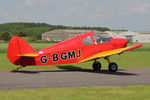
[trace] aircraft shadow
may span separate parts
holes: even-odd
[[[35,70],[37,71],[33,70],[21,70],[15,71],[15,73],[19,73],[32,74],[38,74],[42,72],[76,72],[74,71],[83,72],[94,73],[99,74],[103,74],[118,75],[123,75],[121,76],[130,75],[138,75],[138,74],[123,72],[118,72],[124,70],[127,70],[125,69],[117,69],[119,70],[116,72],[109,72],[109,70],[105,69],[100,70],[102,71],[93,71],[93,69],[84,69],[76,66],[68,65],[65,65],[61,66],[55,66],[57,67],[62,70],[53,69],[55,70],[50,69],[52,70],[46,69],[48,70]]]
[[[125,69],[118,69],[118,71],[116,72],[110,72],[109,70],[105,69],[103,69],[99,71],[95,71],[92,69],[85,69],[75,66],[70,65],[66,66],[56,66],[60,69],[65,69],[67,71],[74,71],[87,72],[91,73],[104,74],[118,75],[138,75],[138,74],[123,72],[118,72],[124,70],[127,70]]]

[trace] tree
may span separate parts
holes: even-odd
[[[8,41],[11,37],[9,33],[7,32],[2,32],[0,35],[0,39],[3,40]]]
[[[16,34],[17,36],[24,37],[28,35],[25,31],[20,31],[16,32]]]

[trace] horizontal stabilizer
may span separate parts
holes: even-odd
[[[16,56],[27,57],[35,57],[40,55],[38,54],[27,54],[19,55],[19,54]]]

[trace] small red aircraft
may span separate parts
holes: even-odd
[[[116,54],[120,54],[126,51],[137,48],[142,46],[141,44],[129,47],[125,47],[127,46],[127,42],[125,39],[119,38],[107,38],[100,35],[94,34],[94,32],[89,32],[84,34],[83,34],[61,42],[53,45],[44,49],[37,51],[36,51],[26,42],[21,38],[17,36],[14,37],[10,40],[8,50],[7,56],[11,63],[16,64],[14,65],[19,65],[21,66],[14,70],[17,70],[23,67],[33,65],[49,65],[62,64],[75,63],[84,62],[88,61],[93,60],[94,62],[92,66],[94,70],[95,71],[99,71],[101,68],[101,63],[96,60],[100,58],[104,58],[108,61],[109,65],[108,68],[110,72],[116,72],[118,68],[117,64],[109,60],[109,56]]]

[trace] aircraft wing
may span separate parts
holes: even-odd
[[[137,48],[143,46],[140,44],[138,45],[136,45],[128,47],[117,49],[107,51],[101,52],[97,54],[87,58],[79,62],[84,62],[96,59],[105,57],[110,56],[116,54],[120,54],[126,51]]]

